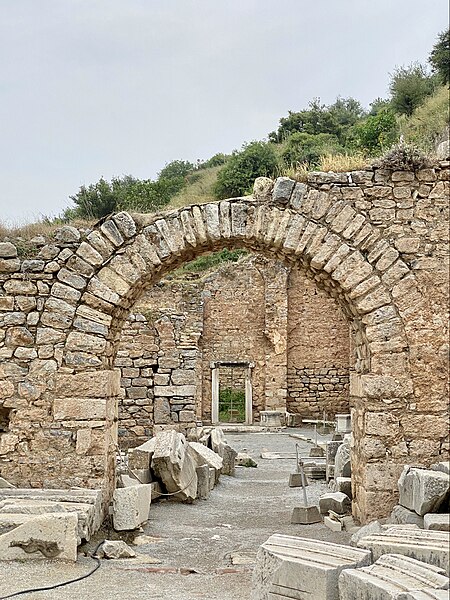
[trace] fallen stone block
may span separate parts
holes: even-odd
[[[430,466],[430,470],[433,470],[445,473],[449,475],[450,475],[450,461],[441,461]]]
[[[359,528],[352,536],[349,543],[353,546],[357,546],[358,542],[363,538],[370,535],[375,534],[381,533],[383,531],[381,523],[377,520],[369,523]]]
[[[341,492],[330,492],[322,495],[319,499],[319,509],[321,514],[327,514],[330,510],[341,515],[348,513],[351,509],[351,502],[347,495]]]
[[[281,535],[273,535],[259,548],[252,583],[252,600],[284,600],[288,598],[310,598],[316,600],[338,600],[338,577],[343,569],[362,567],[371,564],[370,551],[358,549],[317,540]]]
[[[173,430],[169,430],[159,433],[156,437],[156,444],[152,460],[152,470],[161,481],[166,488],[168,492],[174,494],[173,497],[183,501],[191,502],[196,499],[197,489],[197,481],[196,466],[194,461],[188,451],[188,443],[185,438],[184,435]]]
[[[334,531],[338,532],[343,530],[343,525],[339,520],[333,519],[328,516],[324,516],[324,525],[331,530]]]
[[[235,467],[237,454],[237,451],[228,444],[224,444],[222,448],[222,455],[223,461],[222,474],[229,476],[235,476]]]
[[[438,568],[408,557],[394,554],[387,554],[382,556],[372,565],[356,569],[346,569],[339,575],[339,600],[365,600],[369,598],[380,600],[398,600],[398,594],[407,591],[413,591],[431,589],[448,589],[448,580],[443,569]]]
[[[446,532],[421,530],[413,526],[405,527],[395,526],[383,533],[370,535],[363,538],[358,542],[357,547],[372,550],[373,559],[376,560],[384,554],[400,554],[429,564],[448,571],[449,567],[450,535]]]
[[[436,512],[437,510],[448,496],[450,487],[450,476],[444,472],[427,469],[422,469],[406,465],[398,481],[399,494],[399,504],[421,516],[431,512]]]
[[[215,469],[216,484],[219,480],[223,465],[223,458],[216,453],[202,444],[197,442],[189,442],[189,451],[197,466],[201,466],[206,465]]]
[[[95,512],[95,508],[92,504],[61,502],[56,502],[41,500],[17,499],[11,498],[0,501],[0,515],[5,514],[23,514],[36,516],[46,514],[59,513],[76,512],[78,519],[77,523],[78,545],[83,540],[89,541],[92,536],[96,531],[97,516]]]
[[[56,559],[71,561],[75,562],[77,558],[77,524],[78,518],[75,512],[59,513],[45,514],[31,517],[21,524],[9,531],[0,535],[0,560]]]
[[[100,528],[104,516],[103,505],[103,496],[101,490],[95,490],[83,488],[70,489],[66,490],[52,489],[20,488],[12,489],[0,489],[0,503],[6,500],[17,499],[39,502],[50,502],[63,503],[67,512],[77,511],[77,507],[72,505],[92,505],[92,511],[88,511],[93,516],[86,533],[90,536]],[[80,531],[81,536],[84,540],[84,533]],[[83,528],[83,520],[79,526]]]
[[[257,464],[252,457],[248,454],[244,452],[239,452],[236,457],[236,461],[235,462],[237,466],[250,467],[255,468],[253,467],[257,467]]]
[[[214,427],[211,431],[209,437],[209,443],[212,450],[221,456],[222,448],[225,443],[226,443],[224,433],[222,428],[218,427]]]
[[[428,530],[445,531],[450,531],[450,514],[446,513],[429,513],[424,516],[424,529]]]
[[[119,488],[114,491],[113,498],[113,525],[115,530],[120,531],[132,530],[136,529],[146,522],[148,518],[151,502],[152,484],[137,484],[137,485],[124,488]]]
[[[136,556],[136,552],[122,540],[105,540],[97,552],[97,556],[100,558],[113,559],[117,559],[132,558]]]
[[[156,443],[156,436],[141,445],[131,449],[128,452],[128,466],[129,470],[133,471],[138,470],[143,470],[150,469],[151,462]]]
[[[352,497],[352,485],[350,477],[336,477],[335,481],[334,492],[341,492],[348,496],[351,501]]]
[[[342,444],[339,445],[336,452],[334,464],[334,478],[341,477],[351,477],[350,445],[350,441],[349,436],[346,435]]]
[[[210,491],[210,468],[207,464],[199,466],[196,470],[197,476],[197,498],[205,500],[209,499]]]
[[[393,509],[390,516],[390,522],[396,524],[415,524],[420,528],[424,528],[424,519],[415,512],[408,509],[400,505],[396,505]]]
[[[142,484],[151,483],[153,480],[152,474],[150,469],[129,469],[127,474],[131,477],[135,479],[136,482]]]
[[[311,524],[316,523],[321,521],[321,519],[318,507],[314,505],[309,506],[295,507],[294,506],[291,518],[291,524]]]

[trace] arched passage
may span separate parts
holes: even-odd
[[[57,350],[53,361],[34,360],[30,369],[42,381],[44,404],[40,422],[31,436],[31,446],[48,457],[45,468],[39,463],[42,473],[34,475],[51,484],[103,486],[107,497],[113,488],[117,424],[118,373],[112,367],[123,324],[131,308],[145,290],[166,273],[202,254],[224,248],[244,248],[297,265],[321,288],[338,301],[352,328],[355,353],[350,380],[350,400],[353,415],[354,445],[352,453],[355,515],[362,520],[385,514],[396,498],[396,482],[409,453],[403,424],[414,412],[414,388],[409,363],[409,345],[405,327],[404,296],[416,285],[414,276],[395,248],[368,219],[345,200],[335,200],[332,193],[322,192],[291,182],[291,194],[275,193],[270,201],[241,198],[189,207],[155,216],[118,213],[99,224],[67,256],[64,264],[55,272],[36,332],[36,346],[54,343]],[[11,453],[24,456],[26,452],[18,434],[12,441]],[[19,469],[22,476],[34,468],[33,459],[22,459]]]

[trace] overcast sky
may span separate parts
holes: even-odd
[[[71,203],[68,198],[81,184],[128,173],[141,178],[154,178],[165,163],[175,159],[206,159],[217,152],[231,152],[245,142],[266,137],[289,110],[302,110],[314,96],[331,104],[337,96],[358,98],[366,107],[376,97],[388,95],[389,71],[417,60],[425,62],[438,33],[448,26],[447,0],[0,0],[0,221],[11,224],[36,220],[41,215],[55,216]]]

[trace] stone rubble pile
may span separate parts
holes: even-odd
[[[162,496],[183,502],[191,503],[198,499],[206,500],[212,490],[219,482],[221,474],[234,475],[237,452],[227,444],[222,428],[208,428],[200,429],[199,441],[188,441],[183,434],[175,430],[167,430],[159,432],[151,439],[139,446],[128,451],[127,471],[119,476],[119,487],[114,491],[112,511],[114,529],[121,531],[137,529],[147,521],[152,500]]]

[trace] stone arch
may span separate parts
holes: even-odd
[[[47,361],[32,360],[30,370],[36,378],[44,371],[45,429],[32,439],[36,448],[41,443],[53,448],[50,462],[60,460],[58,476],[53,479],[44,468],[41,480],[91,486],[102,484],[108,497],[113,481],[118,375],[111,367],[124,318],[143,291],[169,271],[199,255],[226,247],[241,247],[300,266],[309,277],[338,301],[352,326],[356,354],[350,385],[354,432],[353,463],[355,501],[354,512],[360,520],[382,515],[395,503],[396,480],[409,453],[403,430],[408,418],[410,427],[415,427],[414,381],[409,364],[409,344],[414,328],[408,324],[412,298],[424,298],[417,284],[416,277],[393,244],[390,237],[372,223],[368,214],[357,209],[351,197],[335,197],[332,187],[322,191],[282,178],[277,181],[271,198],[239,198],[185,208],[158,215],[130,215],[124,212],[113,215],[100,223],[68,252],[49,278],[48,290],[35,335],[35,345],[54,344],[54,359]],[[19,452],[20,436],[11,441],[11,452]],[[73,477],[78,467],[83,472],[80,477]],[[422,455],[422,460],[429,463],[429,457]],[[48,441],[48,431],[55,439]]]

